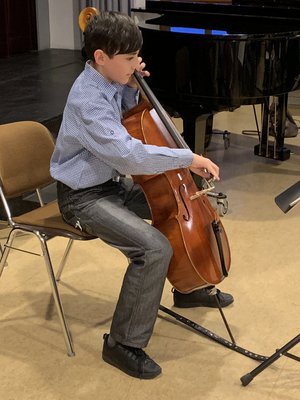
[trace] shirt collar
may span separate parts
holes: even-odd
[[[99,89],[100,88],[105,92],[108,99],[111,100],[116,94],[118,91],[119,93],[122,91],[123,87],[121,84],[107,81],[107,79],[100,73],[94,68],[90,65],[90,60],[86,62],[84,72],[85,75],[88,79],[93,81]]]

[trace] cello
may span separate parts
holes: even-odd
[[[229,244],[227,236],[218,214],[211,204],[206,193],[210,188],[199,191],[188,168],[168,171],[161,174],[151,175],[133,176],[134,182],[140,185],[148,201],[152,217],[152,224],[166,236],[172,245],[173,253],[167,277],[171,284],[181,293],[189,293],[200,288],[220,283],[228,274],[231,261]],[[135,77],[150,103],[138,105],[124,115],[123,124],[132,136],[147,144],[180,148],[189,148],[143,78],[136,72]]]
[[[173,286],[182,293],[189,293],[199,288],[216,284],[222,281],[228,274],[231,260],[228,240],[218,214],[211,205],[206,194],[209,187],[199,191],[191,175],[189,168],[182,168],[154,175],[147,175],[133,176],[134,182],[140,185],[146,195],[152,216],[152,224],[167,237],[173,248],[173,255],[167,277]],[[135,77],[140,87],[148,97],[148,101],[142,102],[124,115],[123,123],[129,133],[140,141],[158,146],[167,146],[175,148],[187,147],[171,120],[139,73],[135,72]],[[267,358],[242,348],[235,343],[227,323],[223,315],[220,305],[218,307],[232,341],[226,340],[186,318],[165,307],[160,304],[159,309],[194,330],[230,349],[256,360],[263,361]],[[90,17],[98,13],[97,9],[89,8],[87,13]],[[85,23],[81,25],[85,26],[87,17],[83,19]]]
[[[211,204],[206,194],[210,187],[199,191],[188,168],[184,168],[153,175],[146,175],[132,176],[134,182],[141,186],[150,208],[152,219],[152,225],[164,234],[172,244],[173,254],[168,271],[167,278],[175,289],[182,293],[189,293],[197,289],[220,283],[228,274],[231,262],[230,250],[227,236],[218,214]],[[189,148],[186,144],[170,118],[156,98],[154,94],[139,73],[135,72],[135,78],[148,100],[142,102],[125,114],[122,122],[130,135],[146,144],[176,148]],[[96,8],[88,7],[81,12],[79,18],[80,28],[84,31],[87,21],[99,12]]]

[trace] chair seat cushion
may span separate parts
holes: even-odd
[[[63,219],[59,209],[57,201],[53,201],[43,206],[21,215],[13,218],[14,228],[26,229],[31,230],[36,227],[36,230],[40,230],[45,233],[52,236],[62,236],[71,238],[77,240],[87,240],[94,239],[95,237],[85,232],[81,231],[70,225],[66,223]]]

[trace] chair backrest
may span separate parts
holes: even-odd
[[[34,190],[37,188],[46,186],[54,181],[50,174],[49,167],[52,154],[54,150],[54,141],[52,136],[48,129],[40,123],[31,121],[22,121],[0,125],[0,183],[6,198],[13,198]]]

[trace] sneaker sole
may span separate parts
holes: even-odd
[[[213,308],[217,308],[219,307],[215,304],[201,304],[193,303],[195,304],[189,303],[180,303],[180,305],[174,303],[174,307],[181,308],[189,308],[204,307]],[[234,302],[232,300],[232,302],[225,304],[221,304],[221,308],[224,308],[228,306]]]

